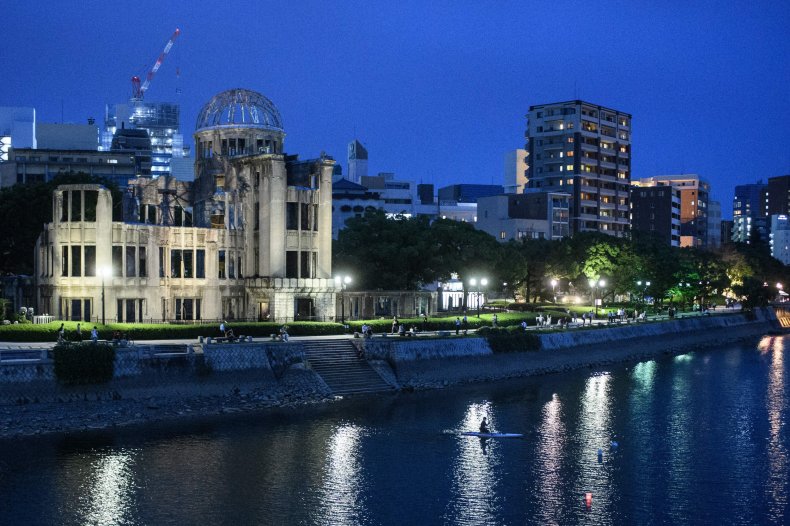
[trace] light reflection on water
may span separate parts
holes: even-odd
[[[64,441],[30,440],[0,444],[0,524],[129,525],[257,524],[340,525],[462,524],[787,524],[790,474],[788,425],[790,381],[785,371],[788,337],[762,339],[759,346],[733,347],[591,371],[362,400],[213,423],[198,428],[107,433]],[[497,431],[525,433],[524,440],[485,440],[459,436],[458,431],[476,429],[484,415]],[[585,491],[594,493],[591,510],[582,504]]]
[[[336,428],[327,445],[326,465],[319,497],[320,507],[313,516],[314,524],[346,526],[344,525],[365,524],[366,509],[364,503],[364,470],[360,460],[360,444],[363,431],[361,427],[350,424],[341,424]]]
[[[768,493],[770,518],[778,524],[782,524],[787,517],[788,497],[788,449],[782,438],[782,432],[787,436],[787,430],[783,429],[785,424],[783,413],[787,414],[786,398],[784,393],[787,388],[785,381],[783,341],[779,338],[772,338],[770,349],[770,356],[771,364],[767,392],[768,419],[769,425],[768,453],[770,477],[766,489]]]
[[[135,508],[134,503],[135,494],[132,490],[133,465],[131,455],[127,453],[110,453],[109,455],[99,458],[92,463],[90,479],[85,498],[81,504],[84,509],[86,524],[100,526],[112,526],[129,523],[129,514]]]
[[[448,523],[461,525],[484,524],[498,524],[497,515],[501,504],[496,492],[497,486],[497,475],[501,461],[498,442],[490,439],[463,436],[459,436],[456,442],[457,451],[453,465],[453,478],[450,492],[455,496],[448,507],[445,517]],[[468,407],[456,429],[463,430],[477,430],[483,417],[488,417],[490,429],[497,430],[496,423],[490,403],[472,403]]]

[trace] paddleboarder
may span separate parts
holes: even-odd
[[[486,417],[483,417],[481,424],[479,429],[480,433],[490,433]]]

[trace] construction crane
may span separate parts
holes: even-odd
[[[133,76],[131,80],[132,81],[133,91],[132,100],[142,100],[145,92],[149,87],[151,81],[158,70],[161,66],[165,58],[169,52],[180,33],[180,29],[176,28],[174,32],[156,61],[149,72],[147,74],[145,81],[141,84],[141,80],[139,76]]]

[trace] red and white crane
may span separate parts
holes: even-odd
[[[135,100],[142,100],[145,92],[148,88],[152,79],[161,66],[165,58],[169,52],[180,33],[180,29],[176,28],[174,32],[156,61],[149,72],[148,72],[145,80],[141,86],[141,81],[140,77],[135,75],[131,78],[133,89],[133,93],[132,98]]]

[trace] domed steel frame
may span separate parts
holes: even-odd
[[[284,132],[279,111],[270,99],[255,91],[238,88],[222,92],[214,96],[200,111],[196,124],[196,131],[215,128],[232,127],[264,128],[274,131]]]

